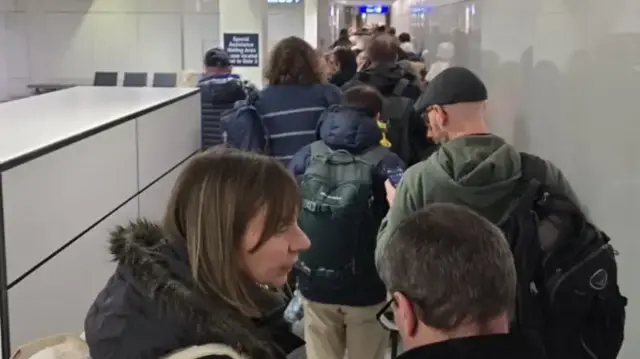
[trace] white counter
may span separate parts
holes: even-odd
[[[36,96],[0,104],[0,168],[4,169],[18,162],[24,162],[26,157],[31,158],[36,157],[40,151],[51,152],[51,147],[61,147],[68,143],[73,142],[79,137],[86,137],[92,132],[101,132],[107,127],[112,127],[126,121],[194,94],[197,90],[190,88],[136,88],[114,87],[76,87],[62,91],[58,91],[42,96]]]
[[[83,332],[83,319],[91,303],[114,270],[108,250],[108,230],[141,216],[157,221],[161,217],[172,186],[183,163],[200,149],[200,97],[197,89],[164,88],[77,87],[11,102],[0,104],[0,191],[1,202],[0,235],[0,311],[3,342],[13,350],[19,345],[37,338],[63,332]],[[2,358],[7,359],[7,351],[4,347]]]

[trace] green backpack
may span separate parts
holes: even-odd
[[[373,177],[377,165],[388,152],[385,148],[377,146],[357,156],[343,150],[334,151],[321,141],[317,141],[311,144],[310,164],[300,179],[300,184],[303,200],[301,212],[299,216],[299,226],[311,240],[311,249],[300,254],[300,261],[308,273],[315,286],[325,284],[329,287],[342,286],[375,272],[374,256],[376,236],[380,219],[376,219],[372,209],[373,199]]]

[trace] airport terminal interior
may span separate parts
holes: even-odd
[[[618,359],[640,359],[640,281],[632,278],[640,268],[640,241],[635,237],[640,229],[640,158],[638,152],[640,105],[636,102],[640,87],[640,0],[378,0],[167,0],[0,0],[0,299],[2,359],[7,359],[24,343],[59,333],[83,333],[86,313],[116,267],[108,253],[107,233],[116,225],[142,218],[159,221],[179,172],[203,146],[205,128],[199,86],[205,53],[217,47],[227,52],[234,73],[261,89],[269,87],[264,74],[271,50],[284,38],[295,36],[305,40],[321,56],[328,54],[344,28],[356,49],[359,35],[382,27],[410,35],[410,47],[424,71],[415,73],[422,81],[434,62],[466,67],[478,75],[488,88],[487,119],[490,130],[520,150],[551,160],[566,175],[589,218],[608,234],[617,252],[620,288],[628,300],[624,343]],[[305,358],[304,348],[289,356]]]

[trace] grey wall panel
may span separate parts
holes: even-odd
[[[141,117],[137,121],[139,178],[139,187],[142,188],[147,185],[188,156],[200,147],[200,96],[197,94]]]
[[[171,191],[180,172],[184,167],[184,163],[182,165],[176,168],[139,195],[139,209],[140,217],[155,221],[160,221],[164,214]]]
[[[4,172],[2,178],[8,280],[11,282],[118,206],[137,191],[136,172],[135,122],[131,121]]]
[[[85,315],[91,304],[108,279],[113,273],[115,266],[108,252],[108,231],[117,225],[126,223],[137,215],[137,202],[133,200],[121,208],[57,256],[45,264],[9,291],[11,337],[12,349],[31,340],[59,333],[82,333]]]

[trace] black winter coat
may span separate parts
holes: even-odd
[[[303,344],[302,340],[289,331],[289,327],[282,319],[282,302],[261,292],[260,297],[256,296],[256,301],[263,304],[266,315],[259,321],[247,318],[219,299],[206,299],[194,285],[189,267],[186,246],[183,242],[169,241],[157,225],[141,220],[126,226],[117,227],[111,234],[110,250],[118,264],[115,274],[111,277],[90,308],[85,321],[86,338],[92,359],[156,359],[177,350],[191,346],[212,343],[223,343],[255,359],[279,359]]]
[[[409,85],[405,87],[402,96],[411,99],[414,103],[421,95],[422,91],[420,87],[419,79],[409,70],[399,64],[387,65],[389,64],[374,64],[356,73],[352,80],[341,87],[345,91],[354,86],[361,84],[369,85],[376,88],[384,97],[392,96],[396,86],[401,79],[408,79]],[[427,129],[420,113],[413,111],[409,117],[409,124],[408,122],[410,155],[408,155],[398,152],[404,162],[410,166],[428,157],[437,147],[426,137],[427,133]]]

